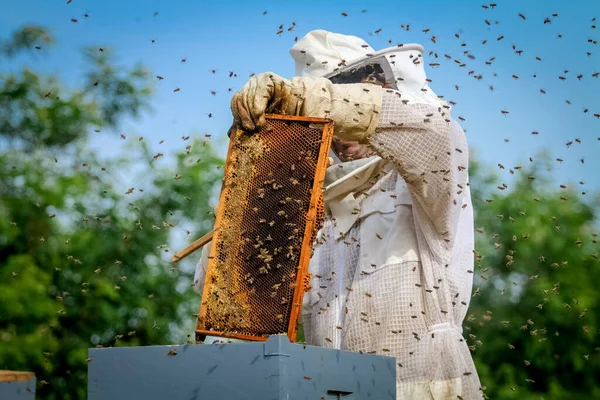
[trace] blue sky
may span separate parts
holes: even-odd
[[[598,29],[591,29],[591,18],[600,15],[600,1],[497,1],[497,8],[485,10],[479,1],[304,1],[198,1],[184,0],[160,1],[74,0],[68,5],[65,0],[0,0],[0,37],[5,37],[24,24],[35,23],[50,27],[58,44],[47,53],[19,58],[11,62],[0,60],[0,71],[14,70],[23,65],[58,76],[70,85],[81,84],[83,65],[80,49],[88,44],[115,48],[124,66],[140,62],[165,79],[158,82],[153,112],[136,121],[128,121],[121,132],[130,137],[143,136],[154,150],[166,153],[186,147],[181,136],[211,134],[221,156],[226,154],[226,133],[232,120],[229,112],[230,88],[235,91],[242,86],[251,73],[270,71],[286,77],[293,76],[295,69],[289,50],[295,39],[317,28],[363,37],[375,50],[399,43],[420,43],[429,51],[437,52],[440,58],[426,57],[427,62],[440,62],[440,68],[426,67],[433,91],[457,103],[453,110],[454,117],[462,116],[469,143],[481,159],[509,179],[508,168],[525,164],[539,149],[548,148],[565,162],[553,164],[557,185],[583,181],[587,190],[599,189],[600,120],[592,115],[600,112],[600,79],[591,76],[600,70],[600,49],[587,39],[600,40]],[[107,156],[124,143],[113,133],[103,132],[96,135],[90,144]],[[445,53],[468,64],[464,69],[445,57]],[[470,69],[483,76],[480,82],[467,74]],[[462,54],[466,48],[477,58],[471,61]],[[566,143],[577,138],[582,141],[567,148]],[[524,52],[519,56],[511,49],[513,44]],[[496,57],[491,66],[484,63],[491,57]],[[239,77],[228,78],[229,71],[234,71]],[[284,34],[275,34],[282,23]],[[542,23],[547,16],[551,18],[551,24]],[[510,114],[504,117],[500,110],[509,110]],[[409,23],[411,31],[400,29]],[[430,39],[433,34],[437,39],[435,45]],[[499,171],[498,162],[507,167]],[[286,30],[295,22],[294,31]]]

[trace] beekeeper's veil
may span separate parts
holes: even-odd
[[[371,79],[380,78],[390,87],[401,92],[402,97],[411,101],[439,106],[444,104],[428,86],[423,57],[424,49],[420,44],[408,44],[395,46],[376,51],[362,39],[355,36],[334,33],[323,30],[313,30],[307,34],[294,45],[290,52],[296,64],[296,76],[325,77],[329,79],[334,83],[360,83],[367,73]]]

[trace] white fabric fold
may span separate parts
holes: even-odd
[[[336,222],[336,238],[344,236],[359,218],[361,211],[360,204],[355,195],[356,190],[367,183],[377,175],[381,173],[387,162],[377,155],[372,157],[353,161],[335,165],[329,167],[326,174],[325,185],[330,180],[336,179],[324,188],[323,193],[323,197],[327,208]]]

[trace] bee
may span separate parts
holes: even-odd
[[[176,350],[174,349],[170,349],[168,353],[166,354],[169,356],[174,356],[178,354]]]

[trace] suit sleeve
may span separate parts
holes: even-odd
[[[398,91],[386,90],[383,94],[381,111],[377,127],[370,139],[371,146],[382,157],[392,162],[409,187],[418,219],[429,246],[435,255],[445,259],[453,246],[461,210],[463,209],[463,198],[468,181],[468,149],[464,132],[450,115],[449,108],[405,100]]]

